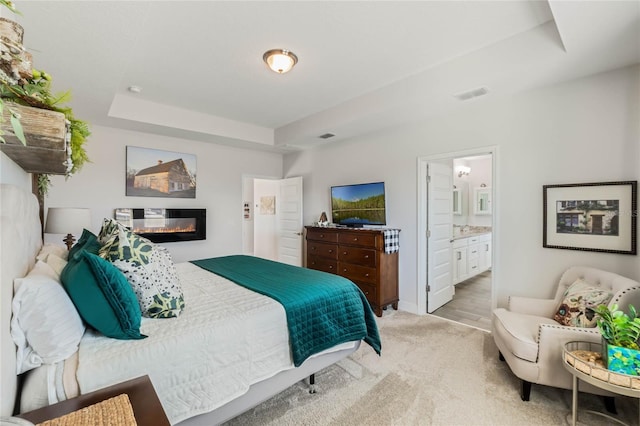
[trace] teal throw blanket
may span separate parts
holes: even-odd
[[[235,255],[224,257],[196,260],[192,263],[249,289],[272,298],[283,305],[286,312],[291,350],[295,367],[299,366],[310,356],[341,343],[363,339],[380,355],[381,343],[374,315],[365,296],[356,285],[347,279],[339,276],[314,270],[289,265],[251,256]]]

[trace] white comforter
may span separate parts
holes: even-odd
[[[149,337],[142,340],[119,341],[87,332],[80,343],[77,379],[82,394],[144,374],[149,375],[172,425],[194,415],[210,411],[245,393],[250,385],[293,367],[289,346],[285,311],[278,302],[253,292],[189,263],[176,264],[181,280],[186,306],[179,318],[165,319],[143,319],[141,331]]]

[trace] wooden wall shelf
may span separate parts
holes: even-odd
[[[28,173],[55,174],[65,175],[68,167],[64,164],[67,159],[66,140],[67,129],[65,116],[61,113],[44,109],[24,106],[5,102],[5,108],[3,114],[4,119],[1,126],[6,143],[0,143],[0,150],[8,156]],[[24,132],[27,145],[25,146],[13,135],[8,108],[13,109],[21,115],[21,122]]]

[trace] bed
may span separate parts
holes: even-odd
[[[2,338],[1,365],[1,415],[5,416],[71,397],[76,393],[85,393],[135,377],[149,375],[172,424],[205,425],[219,424],[243,412],[320,370],[337,362],[357,350],[362,338],[379,352],[380,344],[371,310],[363,297],[362,315],[349,315],[364,323],[353,326],[367,329],[366,334],[337,344],[329,339],[330,345],[315,342],[311,349],[292,340],[296,335],[292,325],[291,307],[265,295],[261,290],[237,283],[235,262],[252,261],[243,257],[231,257],[221,266],[211,259],[177,264],[176,269],[182,283],[187,308],[175,319],[142,319],[139,331],[149,337],[137,340],[120,340],[108,338],[88,327],[82,337],[77,351],[69,357],[34,368],[25,374],[21,401],[18,392],[18,377],[16,373],[16,346],[9,332],[15,279],[23,277],[34,268],[42,243],[37,199],[31,194],[12,185],[2,185],[0,208],[1,304]],[[281,296],[288,299],[288,292],[283,292]],[[298,268],[303,275],[309,270]],[[209,272],[215,266],[219,273]]]

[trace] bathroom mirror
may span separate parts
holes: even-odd
[[[491,215],[491,187],[479,187],[474,189],[474,214],[479,215]]]
[[[453,192],[453,215],[462,215],[462,194],[461,189],[454,189]]]

